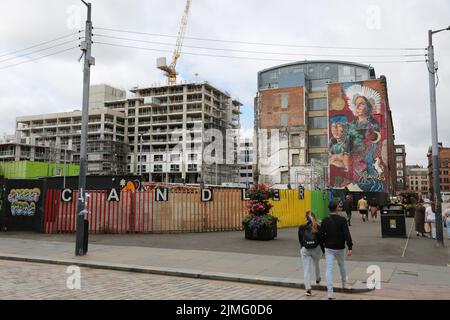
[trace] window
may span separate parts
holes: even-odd
[[[310,163],[312,159],[320,161],[324,163],[327,163],[328,161],[328,154],[326,153],[312,153],[308,155],[309,159],[309,161]]]
[[[396,151],[396,153],[403,153],[403,150],[401,148],[397,148]]]
[[[328,121],[327,117],[309,117],[308,120],[308,129],[326,129],[328,126]]]
[[[403,157],[401,156],[397,156],[396,159],[396,161],[401,162],[403,162]]]
[[[171,155],[170,157],[170,161],[180,161],[181,157],[180,155]]]
[[[281,96],[281,108],[284,109],[288,108],[288,102],[289,94],[287,93],[282,93]]]
[[[281,183],[283,184],[287,184],[288,182],[288,172],[281,172]]]
[[[281,116],[280,120],[280,124],[283,128],[284,127],[288,126],[288,114],[286,113],[282,113]]]
[[[310,99],[309,102],[309,108],[307,108],[311,111],[314,111],[327,110],[327,99],[325,98],[322,98],[318,99]]]
[[[155,163],[156,162],[163,161],[163,155],[155,155],[154,158]]]
[[[170,168],[171,170],[171,172],[179,172],[180,170],[180,165],[174,164],[172,164]]]
[[[292,157],[292,166],[300,166],[300,158],[299,154],[293,154]]]
[[[328,145],[327,141],[328,139],[327,135],[318,135],[316,136],[310,136],[308,137],[308,141],[309,147],[322,147],[326,148]]]
[[[291,138],[292,143],[292,147],[296,148],[300,148],[303,147],[301,142],[300,135],[296,134],[297,135],[292,135]]]
[[[313,92],[323,91],[327,91],[327,84],[331,81],[328,79],[321,79],[319,80],[312,80],[310,81],[311,89],[310,91]]]
[[[188,171],[197,171],[197,164],[188,164]]]
[[[197,161],[198,157],[198,155],[196,154],[189,154],[188,156],[188,160],[191,161]]]
[[[403,163],[401,162],[397,162],[397,169],[402,169],[403,167]]]
[[[249,161],[250,163],[250,152],[249,150],[245,150],[244,155],[244,162],[248,163]]]
[[[397,176],[402,177],[403,177],[403,171],[399,170],[397,170]]]
[[[154,165],[154,170],[152,171],[157,172],[163,172],[163,166],[161,165]]]

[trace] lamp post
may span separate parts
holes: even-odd
[[[448,28],[437,30],[436,31],[430,30],[428,32],[428,58],[427,65],[429,76],[430,103],[431,117],[432,147],[433,182],[434,196],[434,202],[436,205],[436,233],[437,247],[444,247],[443,238],[442,211],[441,201],[440,178],[439,152],[438,139],[437,123],[436,100],[436,87],[435,80],[437,68],[436,67],[434,57],[434,50],[432,38],[434,34],[444,31],[450,31],[450,25]]]
[[[87,225],[86,218],[87,213],[86,206],[86,189],[87,153],[88,129],[89,107],[90,74],[91,66],[95,65],[95,60],[91,55],[92,36],[91,3],[87,3],[83,0],[81,0],[87,7],[87,16],[85,32],[85,41],[82,42],[81,47],[84,57],[83,82],[82,124],[81,129],[80,154],[79,195],[77,205],[76,234],[76,243],[75,254],[78,256],[83,256],[87,253],[88,247],[88,230],[84,230]]]

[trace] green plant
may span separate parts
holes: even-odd
[[[272,194],[270,190],[264,185],[257,185],[247,192],[247,195],[251,200],[247,207],[248,215],[244,218],[242,222],[244,226],[253,229],[258,229],[262,227],[273,227],[279,219],[269,213],[273,206],[269,201]]]

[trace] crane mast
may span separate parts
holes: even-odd
[[[165,57],[159,58],[157,60],[157,65],[158,69],[165,71],[165,74],[168,78],[168,84],[176,84],[176,80],[177,76],[176,67],[177,62],[180,57],[183,43],[187,27],[189,13],[192,1],[193,0],[187,0],[186,5],[179,32],[177,38],[176,47],[173,55],[171,65],[167,66]]]

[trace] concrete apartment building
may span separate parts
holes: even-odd
[[[190,83],[140,88],[136,87],[130,90],[132,97],[126,97],[126,92],[107,85],[91,86],[90,99],[88,146],[88,174],[124,174],[129,173],[142,175],[145,180],[159,182],[177,182],[217,184],[224,182],[239,182],[238,151],[238,131],[240,127],[240,102],[232,98],[229,93],[220,90],[206,82],[200,84]],[[20,143],[32,146],[41,145],[63,150],[72,145],[75,151],[69,162],[75,163],[79,162],[79,154],[81,127],[81,111],[19,117],[16,121],[16,133]],[[59,153],[55,159],[61,159]]]
[[[87,145],[88,153],[88,174],[124,174],[126,171],[126,157],[128,153],[128,146],[125,142],[125,117],[123,113],[113,110],[105,108],[92,108],[89,112],[89,118],[88,141]],[[34,146],[44,146],[56,152],[53,158],[48,160],[54,162],[61,162],[64,157],[64,150],[74,150],[67,162],[77,164],[80,159],[81,119],[82,113],[78,110],[72,112],[56,113],[52,114],[18,117],[16,120],[16,134],[20,144],[30,146],[31,150]],[[41,160],[35,157],[34,160]]]
[[[240,138],[239,141],[239,151],[238,155],[239,165],[239,183],[249,185],[254,183],[253,174],[253,151],[254,153],[253,146],[253,138]]]
[[[438,159],[439,157],[440,171],[440,185],[441,193],[449,195],[450,193],[450,147],[444,147],[442,143],[439,143],[439,154]],[[432,150],[430,146],[427,154],[428,160],[428,177],[430,185],[429,184],[430,194],[430,199],[433,200],[434,198],[433,175]]]
[[[97,85],[91,85],[90,90],[89,105],[90,109],[100,108],[104,108],[104,102],[113,100],[124,99],[126,98],[126,91],[118,89],[109,85],[103,84],[99,84]]]
[[[407,176],[406,157],[406,149],[405,145],[395,145],[395,151],[396,171],[396,175],[397,179],[396,186],[396,191],[399,192],[405,191],[407,190],[408,182]]]
[[[428,173],[428,169],[418,165],[411,166],[407,166],[407,187],[408,191],[417,192],[422,198],[429,197],[429,188]]]
[[[239,178],[239,168],[237,164],[238,140],[238,130],[240,126],[240,111],[241,103],[231,97],[229,93],[218,89],[206,82],[138,88],[137,86],[131,90],[135,97],[105,102],[104,107],[124,114],[127,120],[125,130],[130,149],[128,160],[127,172],[142,175],[145,180],[172,183],[176,182],[218,184],[225,182],[236,182]],[[218,147],[211,151],[209,145],[213,142]],[[224,156],[228,160],[228,164],[220,162]],[[204,159],[203,154],[210,155],[213,159]],[[216,131],[211,134],[211,128]],[[228,134],[228,146],[226,142]]]
[[[63,163],[70,163],[72,156],[74,152],[71,148],[60,148],[56,147],[41,145],[33,145],[15,142],[9,142],[5,143],[0,143],[0,162],[7,162],[30,161],[42,162]]]
[[[391,113],[387,99],[387,88],[385,78],[376,79],[374,68],[367,65],[349,62],[323,60],[325,61],[304,61],[277,66],[258,72],[258,93],[255,99],[255,120],[256,152],[261,158],[256,166],[255,173],[255,180],[269,185],[280,184],[295,186],[299,180],[299,175],[309,174],[308,165],[317,160],[328,166],[330,131],[329,120],[329,105],[333,102],[329,100],[329,88],[330,84],[349,83],[361,83],[365,81],[378,80],[382,83],[382,90],[386,97],[385,123],[387,128],[384,134],[387,140],[387,156],[383,159],[386,164],[385,171],[389,170],[387,192],[393,193],[395,187],[392,183],[392,177],[395,173],[395,166],[393,152],[394,133]],[[265,142],[275,138],[280,144],[267,147]]]

